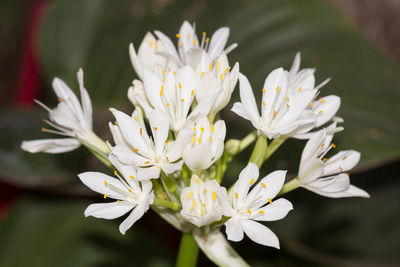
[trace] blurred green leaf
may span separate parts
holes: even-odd
[[[0,222],[0,234],[2,242],[0,244],[0,266],[29,266],[33,267],[46,266],[77,266],[148,266],[161,267],[172,266],[173,260],[155,236],[135,225],[124,237],[118,230],[117,220],[110,221],[93,218],[85,218],[83,212],[86,204],[79,201],[27,197],[15,203],[7,217]]]
[[[60,0],[53,1],[45,18],[40,37],[39,47],[44,71],[49,82],[55,76],[59,76],[71,84],[75,84],[75,73],[80,66],[85,69],[85,82],[96,105],[116,105],[127,104],[126,91],[135,74],[129,62],[128,45],[132,40],[137,48],[146,31],[158,29],[173,37],[183,19],[196,20],[198,31],[213,32],[217,27],[225,25],[231,27],[231,35],[230,42],[238,42],[239,46],[231,55],[231,62],[239,61],[241,65],[241,72],[248,76],[256,93],[260,94],[263,81],[269,72],[280,65],[289,68],[296,51],[301,51],[303,55],[303,67],[317,67],[317,80],[321,82],[328,77],[332,77],[332,81],[322,90],[322,95],[336,94],[342,97],[342,106],[338,115],[345,117],[344,127],[346,131],[338,135],[336,142],[340,149],[356,149],[362,152],[362,167],[374,166],[400,156],[400,143],[398,139],[400,132],[400,114],[397,110],[396,100],[400,97],[400,73],[398,68],[361,37],[334,8],[324,1],[316,0],[304,2],[292,0],[248,1],[199,1],[195,2],[173,1],[161,4],[157,1],[113,1],[99,0],[93,1]],[[284,166],[296,169],[300,152],[294,154],[292,149],[301,147],[284,145],[288,148],[279,153],[286,156],[278,160],[272,159],[271,167]],[[243,130],[251,126],[242,119],[233,121],[237,117],[227,110],[222,115],[231,125],[239,123],[238,131],[227,134],[239,138],[247,134]],[[288,159],[287,154],[293,155]]]

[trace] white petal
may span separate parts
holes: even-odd
[[[145,163],[144,162],[148,161],[148,158],[142,156],[136,153],[131,150],[125,145],[118,145],[112,148],[112,152],[118,159],[120,161],[124,164],[127,165],[141,166]]]
[[[198,144],[192,147],[190,143],[184,148],[182,156],[183,159],[186,164],[192,171],[197,170],[204,170],[210,167],[212,163],[212,156],[211,147],[209,143],[201,143],[203,144]]]
[[[289,72],[289,79],[292,79],[296,75],[300,68],[301,56],[300,52],[297,52],[296,54],[293,62]]]
[[[281,198],[276,200],[264,207],[255,212],[253,212],[254,216],[252,218],[258,221],[274,221],[279,220],[283,218],[287,215],[289,211],[293,209],[293,205],[288,200]],[[265,213],[259,213],[259,211],[263,211]]]
[[[304,161],[302,161],[299,170],[298,178],[300,179],[301,183],[306,184],[314,181],[320,177],[321,177],[324,169],[323,166],[323,161],[318,158],[314,158],[316,159],[311,159]]]
[[[80,89],[81,102],[82,104],[83,112],[85,119],[86,126],[88,129],[92,129],[92,105],[91,100],[87,91],[85,87],[84,86],[83,77],[83,73],[82,69],[79,69],[77,76],[78,76],[78,80]]]
[[[166,154],[171,162],[173,162],[180,158],[182,156],[182,152],[184,148],[190,141],[192,139],[193,131],[188,129],[182,129],[181,131],[180,129],[178,136],[171,146],[172,147],[169,147]]]
[[[173,44],[169,37],[168,37],[161,32],[159,31],[155,31],[156,36],[157,36],[162,43],[166,52],[179,64],[182,64],[179,62],[181,62],[178,55],[174,45]]]
[[[163,85],[162,81],[152,72],[147,69],[144,69],[143,82],[147,98],[150,102],[153,107],[162,109],[164,112],[164,106],[161,100],[160,92]]]
[[[263,225],[257,222],[250,220],[242,220],[241,223],[242,229],[251,240],[259,244],[272,247],[279,249],[279,241],[277,237],[270,229]]]
[[[164,142],[168,140],[169,128],[169,119],[167,115],[163,112],[157,108],[150,114],[149,121],[154,141],[157,154],[161,154],[163,151],[166,143]]]
[[[170,174],[176,171],[180,171],[182,168],[183,162],[182,160],[175,163],[159,163],[159,165],[163,171],[167,174]]]
[[[83,183],[92,190],[101,194],[108,195],[106,196],[111,198],[118,199],[124,199],[125,196],[119,192],[117,192],[113,190],[109,187],[106,185],[110,184],[118,188],[123,191],[127,191],[126,187],[117,179],[104,174],[99,172],[86,172],[84,173],[78,174],[78,176]]]
[[[127,230],[139,219],[140,219],[149,208],[150,204],[152,204],[154,199],[154,195],[152,192],[149,196],[144,199],[136,206],[128,217],[120,224],[119,228],[120,232],[124,235]]]
[[[225,222],[227,238],[228,240],[237,242],[242,240],[244,236],[244,231],[243,233],[242,227],[238,218],[236,217],[232,217],[232,218]]]
[[[285,72],[282,68],[277,68],[270,73],[265,80],[263,87],[264,91],[262,97],[262,116],[263,120],[272,119],[275,117],[274,113],[279,110],[282,105],[282,101],[286,101],[285,98],[287,94],[288,87],[288,81]]]
[[[301,161],[301,165],[302,163],[318,157],[322,150],[323,149],[330,145],[328,144],[323,144],[326,137],[326,134],[324,130],[322,130],[313,134],[309,140],[307,142],[303,150],[300,163]]]
[[[131,63],[136,73],[140,79],[143,79],[143,66],[140,61],[140,60],[137,55],[135,51],[134,47],[132,43],[130,43],[129,48],[129,52]]]
[[[332,119],[333,117],[337,112],[340,106],[341,102],[340,97],[334,95],[330,95],[325,97],[324,97],[319,100],[315,102],[314,101],[313,108],[314,114],[318,115],[317,116],[317,122],[316,127],[318,127],[324,124],[328,121]]]
[[[86,217],[91,216],[98,218],[107,219],[114,219],[122,216],[134,208],[135,205],[132,204],[126,201],[125,201],[120,202],[102,203],[97,203],[89,205],[86,209],[84,213]]]
[[[79,141],[78,141],[74,138],[61,138],[57,139],[46,139],[27,141],[23,141],[21,145],[22,149],[31,153],[35,153],[42,152],[54,154],[68,152],[76,149],[81,145]]]
[[[356,166],[360,159],[361,154],[357,151],[351,150],[347,150],[345,151],[341,151],[326,161],[325,164],[323,175],[329,175],[341,172],[345,172],[350,170],[355,166]]]
[[[247,202],[254,202],[253,208],[257,208],[266,203],[271,199],[271,200],[278,194],[282,187],[285,181],[285,177],[287,171],[277,170],[264,177],[251,191],[248,195]]]
[[[258,111],[257,106],[251,86],[247,78],[247,77],[240,73],[239,75],[240,93],[240,97],[242,105],[242,106],[246,112],[251,121],[255,121],[253,122],[259,121],[260,116]]]
[[[213,33],[213,34],[210,40],[209,48],[208,49],[208,53],[211,59],[212,60],[213,60],[219,56],[225,48],[230,32],[228,27],[222,27]]]
[[[144,180],[155,179],[159,178],[160,174],[160,168],[156,166],[151,166],[153,167],[142,168],[138,168],[137,170],[137,174],[138,180]]]
[[[240,172],[239,177],[234,186],[232,191],[233,195],[233,199],[234,207],[237,208],[244,201],[245,201],[249,189],[251,185],[250,181],[253,179],[253,181],[257,181],[259,174],[259,170],[256,164],[249,162],[247,166]]]

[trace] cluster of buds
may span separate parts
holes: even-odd
[[[67,136],[69,138],[23,141],[22,148],[30,152],[61,153],[76,149],[81,143],[112,169],[113,177],[99,172],[87,172],[77,175],[84,184],[112,202],[91,204],[85,211],[85,215],[106,219],[114,219],[130,213],[120,225],[122,235],[151,208],[180,231],[192,233],[199,246],[211,260],[221,265],[233,265],[243,262],[232,250],[220,230],[224,230],[229,241],[240,241],[246,236],[258,244],[279,248],[278,237],[261,222],[273,221],[283,219],[294,206],[286,199],[276,197],[296,188],[302,187],[323,196],[335,198],[356,196],[369,197],[366,192],[350,184],[348,172],[359,162],[360,154],[354,150],[341,151],[329,159],[325,156],[336,146],[331,142],[334,134],[344,129],[336,125],[343,120],[335,116],[340,106],[340,97],[333,95],[320,97],[320,90],[328,81],[315,85],[314,69],[300,69],[300,55],[297,54],[290,70],[275,69],[266,78],[262,89],[261,116],[250,84],[245,75],[239,72],[239,64],[230,65],[227,55],[238,45],[226,46],[230,30],[225,27],[219,29],[209,38],[204,31],[201,40],[197,37],[194,26],[185,21],[177,35],[177,48],[167,36],[158,31],[146,34],[136,53],[133,43],[129,47],[130,60],[139,79],[134,80],[128,90],[128,97],[135,107],[131,116],[113,108],[109,108],[117,121],[108,124],[114,140],[105,142],[93,133],[91,101],[83,84],[83,72],[79,70],[78,78],[82,100],[81,104],[70,88],[58,78],[53,81],[53,88],[60,101],[54,110],[39,102],[49,113],[49,120],[43,120],[55,129],[43,131]],[[260,178],[260,167],[277,148],[288,138],[309,139],[302,154],[298,176],[285,183],[287,170],[277,170]],[[233,104],[232,111],[241,117],[251,122],[255,129],[241,140],[225,140],[227,128],[224,120],[219,119],[219,112],[227,106],[238,80],[241,101]],[[234,184],[227,188],[220,185],[230,161],[239,153],[256,140],[248,165],[240,172]]]

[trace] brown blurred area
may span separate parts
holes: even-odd
[[[372,42],[392,58],[400,63],[400,0],[329,0],[332,4],[340,10],[344,15],[368,40]]]

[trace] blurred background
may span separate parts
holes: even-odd
[[[83,212],[87,205],[100,198],[79,183],[76,174],[90,170],[107,170],[92,156],[83,149],[62,155],[30,154],[20,150],[21,140],[43,137],[41,119],[48,115],[32,102],[34,97],[54,107],[56,99],[50,87],[51,81],[56,75],[77,91],[76,71],[81,66],[85,73],[85,83],[95,107],[95,131],[105,139],[111,138],[105,123],[113,119],[107,107],[114,106],[131,113],[132,107],[126,97],[127,88],[136,76],[129,62],[128,45],[132,41],[137,48],[146,32],[158,29],[173,37],[185,19],[196,23],[198,33],[205,31],[210,34],[220,26],[231,27],[230,43],[236,42],[240,45],[230,55],[231,64],[239,60],[241,72],[248,76],[254,88],[261,88],[266,75],[276,67],[289,68],[296,52],[302,52],[302,67],[316,67],[317,83],[331,76],[331,82],[322,89],[322,95],[337,94],[343,99],[339,115],[345,118],[344,130],[334,140],[340,150],[355,149],[362,153],[362,161],[351,174],[352,183],[368,191],[372,199],[327,199],[299,189],[286,195],[296,208],[283,220],[267,224],[280,238],[281,251],[257,245],[247,240],[233,245],[252,266],[400,266],[400,230],[399,224],[400,176],[400,112],[399,108],[400,90],[400,0],[268,0],[264,1],[248,0],[197,0],[193,1],[173,0],[34,0],[28,1],[2,0],[0,4],[0,104],[0,266],[173,266],[180,238],[180,234],[150,210],[124,237],[118,231],[119,220],[109,221],[84,217]],[[296,173],[304,141],[289,140],[262,168],[261,175],[276,169],[288,169],[291,176]],[[242,138],[252,129],[245,120],[237,120],[230,111],[232,103],[220,115],[228,122],[228,138]],[[235,180],[238,173],[245,165],[251,150],[247,150],[231,163],[223,182],[230,186]],[[198,266],[213,266],[205,256],[201,254]],[[233,99],[239,97],[236,89]]]

